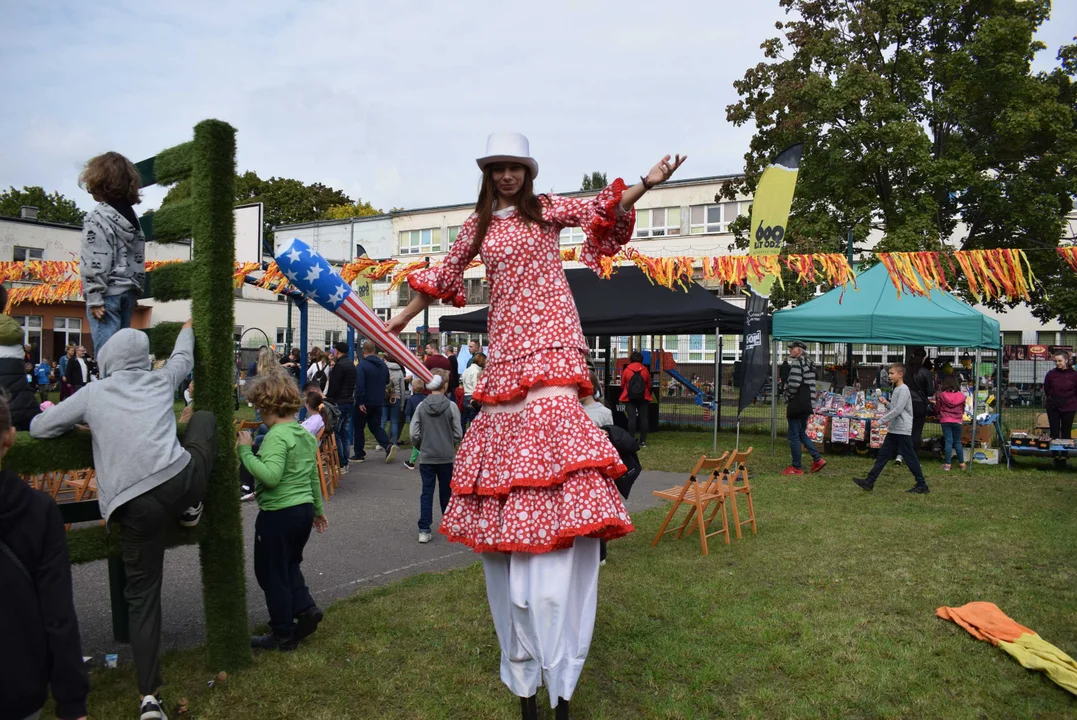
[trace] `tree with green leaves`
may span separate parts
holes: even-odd
[[[11,186],[7,191],[0,191],[0,216],[19,217],[22,205],[38,207],[38,219],[42,221],[81,225],[85,214],[74,202],[57,192],[47,193],[39,186],[24,186],[21,191]]]
[[[369,203],[356,203],[343,192],[319,183],[305,184],[301,180],[274,177],[264,180],[251,170],[235,176],[235,204],[263,202],[264,242],[271,253],[273,245],[273,226],[311,222],[332,218],[329,209],[352,206],[365,209]],[[190,197],[189,181],[184,180],[174,185],[162,201],[162,207]]]
[[[382,210],[376,208],[368,202],[359,200],[354,203],[347,204],[333,205],[329,207],[325,214],[325,219],[335,220],[359,217],[367,217],[382,214]]]
[[[606,173],[595,171],[589,175],[585,174],[581,184],[581,191],[598,191],[604,189],[608,184]]]
[[[1045,46],[1032,38],[1050,14],[1050,0],[779,0],[791,19],[776,26],[784,33],[761,44],[768,61],[751,68],[734,85],[741,99],[727,108],[727,119],[736,125],[755,124],[743,178],[726,183],[720,196],[751,195],[767,163],[788,145],[804,142],[804,155],[786,238],[788,252],[843,251],[848,230],[861,242],[871,233],[882,233],[879,251],[935,250],[945,248],[1024,248],[1034,271],[1047,288],[1072,285],[1074,277],[1055,252],[1077,189],[1077,43],[1057,50],[1058,65],[1049,72],[1032,72],[1031,61]],[[1077,325],[1077,301],[1072,293],[1055,292],[1033,298],[1032,308],[1038,318]],[[733,224],[739,248],[747,245],[748,219],[743,217]]]

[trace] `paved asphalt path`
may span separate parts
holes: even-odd
[[[321,607],[371,588],[419,573],[442,571],[478,562],[478,555],[462,545],[450,543],[435,532],[431,543],[419,545],[417,525],[420,484],[418,470],[410,471],[401,463],[411,448],[403,445],[395,462],[387,465],[372,452],[362,465],[353,461],[335,496],[325,506],[331,527],[323,536],[313,532],[305,553],[303,570],[312,594]],[[204,643],[203,607],[197,546],[185,546],[166,552],[162,597],[163,614],[162,649],[190,648]],[[92,665],[100,665],[105,653],[119,653],[120,662],[131,662],[129,646],[115,642],[112,637],[106,562],[100,561],[73,567],[74,594],[85,655],[93,658]],[[252,539],[257,508],[253,502],[243,506],[249,620],[252,626],[268,621],[263,595],[254,577]],[[638,511],[658,504],[650,491],[684,482],[682,475],[645,470],[634,486],[628,509]],[[435,529],[439,514],[435,497]]]

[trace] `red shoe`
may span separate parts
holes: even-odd
[[[797,476],[805,474],[802,469],[793,466],[789,466],[780,474],[790,476]]]
[[[824,457],[819,459],[813,462],[809,471],[810,473],[814,473],[818,472],[824,468],[828,464]]]

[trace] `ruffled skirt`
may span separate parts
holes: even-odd
[[[542,553],[569,547],[580,536],[613,540],[634,530],[613,480],[626,470],[604,432],[593,424],[583,411],[578,398],[581,384],[590,385],[585,374],[560,375],[564,369],[577,364],[571,356],[583,355],[576,350],[548,351],[569,358],[563,362],[544,353],[545,359],[485,368],[480,384],[494,395],[514,395],[517,399],[496,403],[486,400],[483,409],[466,434],[456,457],[452,480],[452,497],[443,517],[439,531],[451,541],[463,543],[477,551]],[[508,371],[508,377],[498,378],[501,369]],[[519,383],[513,390],[508,386],[511,381]]]

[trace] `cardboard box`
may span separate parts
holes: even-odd
[[[993,425],[978,425],[976,429],[976,443],[992,442],[994,438],[995,429]],[[972,444],[972,425],[963,425],[962,434],[962,444],[967,445]]]
[[[981,448],[973,448],[972,455],[973,462],[980,464],[995,465],[999,464],[1000,454],[1000,450],[991,448],[987,449]]]

